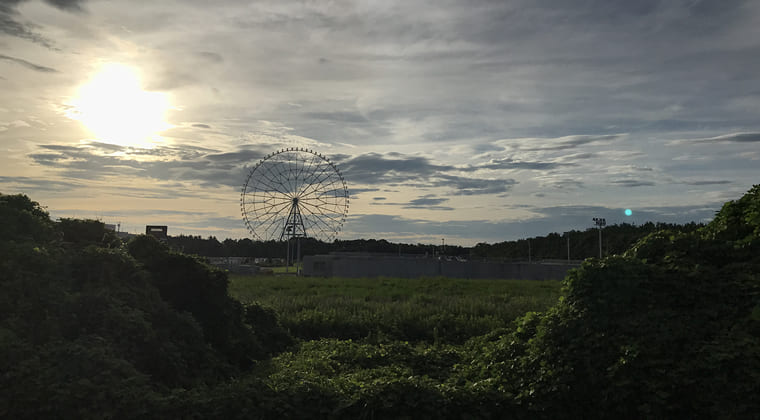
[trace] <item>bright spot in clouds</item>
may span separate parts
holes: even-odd
[[[632,214],[632,210],[630,209],[625,209],[624,214],[627,216],[631,216]]]
[[[69,104],[73,107],[67,114],[70,118],[79,120],[99,141],[127,146],[146,147],[160,140],[158,133],[171,127],[165,120],[169,104],[166,94],[158,92],[147,92],[142,89],[140,77],[136,69],[120,64],[111,63],[103,65],[88,83],[80,87],[78,94]]]

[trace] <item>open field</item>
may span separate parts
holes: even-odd
[[[470,337],[485,334],[497,328],[509,327],[514,319],[530,311],[542,311],[556,303],[560,290],[560,281],[498,280],[471,280],[438,278],[406,279],[386,278],[370,279],[314,278],[287,276],[249,276],[232,274],[230,278],[230,294],[244,303],[257,303],[275,310],[282,325],[298,338],[308,340],[323,338],[398,340],[416,342],[462,343]]]

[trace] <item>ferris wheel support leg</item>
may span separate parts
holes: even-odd
[[[289,266],[290,264],[290,239],[289,237],[286,241],[286,250],[285,273],[288,273]]]
[[[299,277],[301,274],[301,251],[300,238],[298,238],[297,241],[297,247],[296,268],[296,273]]]

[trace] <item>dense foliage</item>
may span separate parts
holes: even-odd
[[[233,277],[229,292],[245,303],[229,297],[227,276],[192,257],[169,250],[151,238],[140,237],[125,246],[111,240],[95,221],[51,221],[42,208],[24,196],[0,196],[0,215],[10,223],[0,226],[0,418],[64,417],[69,418],[430,418],[754,418],[760,411],[760,211],[760,186],[755,187],[739,200],[726,203],[710,225],[689,227],[663,226],[638,239],[626,252],[602,259],[589,259],[566,277],[558,300],[555,284],[434,279],[328,280],[321,281],[267,277]]]
[[[255,306],[245,307],[228,296],[226,275],[190,257],[170,252],[153,238],[139,237],[126,247],[117,247],[101,222],[64,220],[54,224],[39,205],[26,197],[0,195],[0,211],[4,221],[0,239],[2,276],[0,280],[0,417],[11,418],[66,417],[112,417],[124,412],[139,414],[171,389],[215,384],[246,372],[255,362],[284,349],[291,341],[272,314]]]

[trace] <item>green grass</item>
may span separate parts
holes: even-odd
[[[529,311],[543,311],[556,302],[560,293],[560,281],[500,280],[472,280],[439,278],[405,279],[388,278],[370,279],[317,278],[286,276],[256,276],[230,275],[230,294],[244,303],[255,302],[274,309],[283,325],[296,337],[305,340],[312,340],[321,338],[398,340],[416,342],[461,343],[474,336],[485,334],[497,328],[510,327],[513,320]]]

